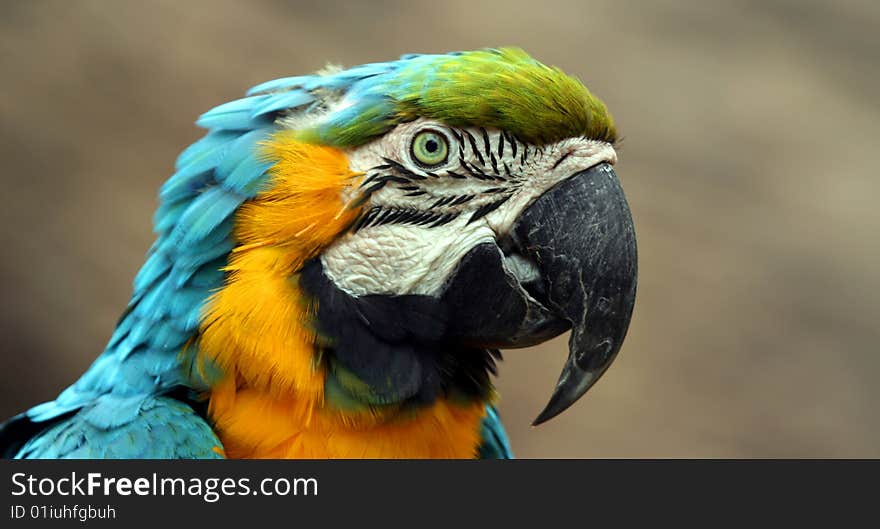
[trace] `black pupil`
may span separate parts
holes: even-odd
[[[439,148],[439,146],[436,140],[431,139],[427,141],[425,145],[425,149],[430,153],[436,153]]]

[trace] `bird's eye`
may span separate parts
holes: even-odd
[[[447,161],[449,148],[446,136],[434,130],[424,130],[415,135],[410,146],[411,154],[414,161],[421,166],[427,168],[432,168],[441,165]]]

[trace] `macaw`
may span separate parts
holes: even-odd
[[[513,47],[441,54],[406,55],[397,60],[274,80],[252,88],[245,97],[208,110],[196,123],[209,132],[179,155],[175,173],[162,185],[153,227],[157,237],[133,283],[133,294],[106,347],[90,368],[58,397],[10,419],[0,429],[0,451],[8,458],[508,458],[512,451],[497,412],[492,380],[500,349],[534,346],[570,329],[569,356],[549,403],[534,423],[552,419],[582,396],[608,368],[622,345],[634,305],[637,277],[635,233],[630,211],[615,171],[617,132],[605,105],[577,80]]]

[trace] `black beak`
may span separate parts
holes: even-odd
[[[637,250],[632,217],[618,178],[609,164],[603,163],[573,175],[547,191],[525,210],[504,241],[477,245],[464,257],[446,287],[440,302],[450,313],[444,336],[456,342],[471,346],[496,349],[524,347],[541,343],[570,329],[569,356],[548,404],[532,424],[540,424],[556,416],[577,401],[605,372],[619,351],[627,331],[634,305],[637,281]]]
[[[534,425],[540,424],[556,416],[577,401],[604,373],[617,355],[626,334],[634,306],[637,282],[637,252],[633,222],[626,199],[615,172],[609,164],[603,163],[578,173],[560,183],[536,200],[519,218],[512,234],[513,242],[521,254],[535,263],[540,274],[541,290],[534,296],[552,312],[569,323],[572,329],[569,345],[569,356],[548,404],[535,420]]]

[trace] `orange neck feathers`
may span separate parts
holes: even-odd
[[[239,244],[229,259],[226,284],[207,303],[200,328],[198,347],[200,364],[215,366],[224,374],[212,387],[208,412],[229,457],[244,458],[473,457],[479,442],[479,425],[485,412],[483,403],[458,404],[440,400],[422,410],[396,413],[395,409],[344,412],[325,405],[324,390],[325,373],[312,323],[314,305],[300,292],[297,273],[305,261],[316,256],[356,219],[360,209],[343,204],[341,197],[346,189],[359,183],[361,175],[351,172],[345,154],[336,148],[301,143],[283,131],[265,145],[265,155],[275,163],[270,171],[269,187],[237,211],[235,235]]]

